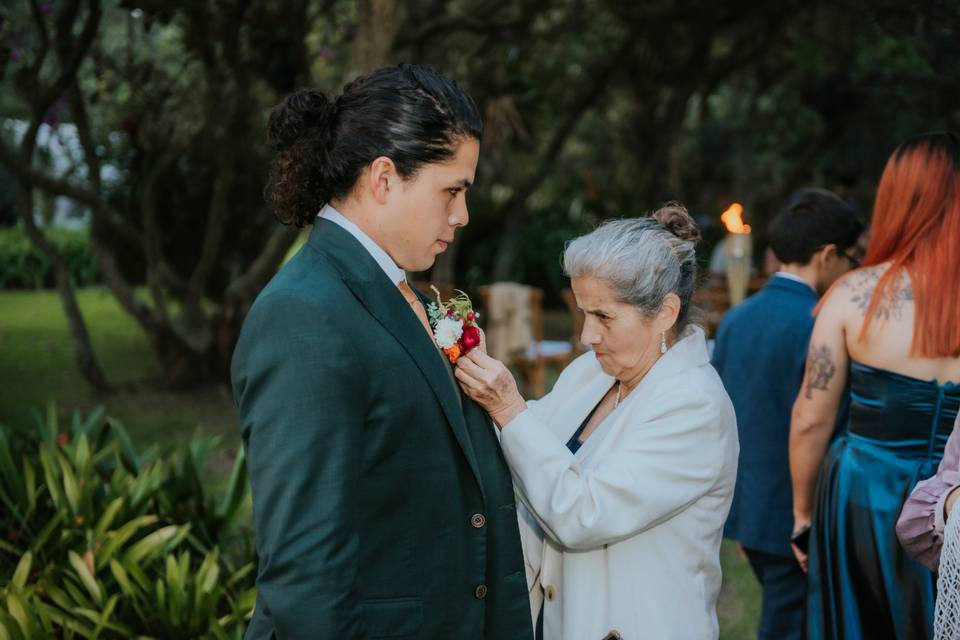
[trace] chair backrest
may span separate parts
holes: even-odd
[[[730,300],[726,277],[721,274],[712,274],[698,286],[694,293],[692,301],[702,316],[702,321],[709,337],[714,335],[724,315],[730,308]],[[747,295],[749,296],[763,288],[767,280],[765,276],[753,275],[748,282]]]
[[[481,324],[487,333],[488,345],[491,355],[500,359],[508,359],[513,352],[527,347],[532,343],[538,343],[543,340],[544,333],[542,300],[544,292],[538,288],[516,283],[502,282],[479,287],[480,297],[483,303],[483,317]],[[496,309],[492,307],[498,302],[493,299],[499,296],[503,302],[526,305],[525,314],[519,309]],[[524,296],[524,301],[517,300],[518,296]],[[518,321],[524,325],[518,326]]]

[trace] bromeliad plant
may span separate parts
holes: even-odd
[[[97,411],[85,418],[75,414],[68,429],[61,430],[54,406],[32,431],[0,431],[0,640],[43,637],[82,638],[239,638],[255,601],[249,534],[236,524],[249,488],[242,453],[236,461],[223,499],[215,500],[199,478],[213,441],[195,441],[188,447],[139,457],[121,424]],[[233,562],[233,550],[244,562]]]

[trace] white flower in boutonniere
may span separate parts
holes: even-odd
[[[439,292],[435,287],[431,287],[437,296],[437,302],[426,306],[430,324],[433,329],[435,342],[452,364],[456,364],[457,359],[479,345],[481,341],[481,333],[477,323],[479,319],[479,313],[473,311],[471,302],[468,296],[461,291],[457,291],[457,296],[446,302],[441,301]]]
[[[449,349],[458,342],[463,332],[463,327],[461,321],[450,317],[439,319],[434,328],[435,339],[440,349]]]

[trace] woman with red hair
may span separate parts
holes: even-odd
[[[916,484],[935,473],[960,405],[960,138],[949,132],[915,136],[899,146],[889,159],[879,184],[874,210],[871,241],[862,267],[845,276],[823,297],[810,343],[802,390],[795,403],[791,422],[790,459],[794,498],[795,540],[802,541],[809,529],[809,556],[796,544],[793,551],[809,573],[807,631],[809,639],[893,639],[932,638],[935,584],[933,572],[903,552],[894,529],[905,498]],[[845,430],[830,444],[839,400],[850,392],[850,416]]]

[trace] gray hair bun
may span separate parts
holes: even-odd
[[[672,234],[681,240],[691,242],[695,245],[701,240],[701,234],[698,225],[681,203],[671,202],[666,204],[650,215],[654,219]]]

